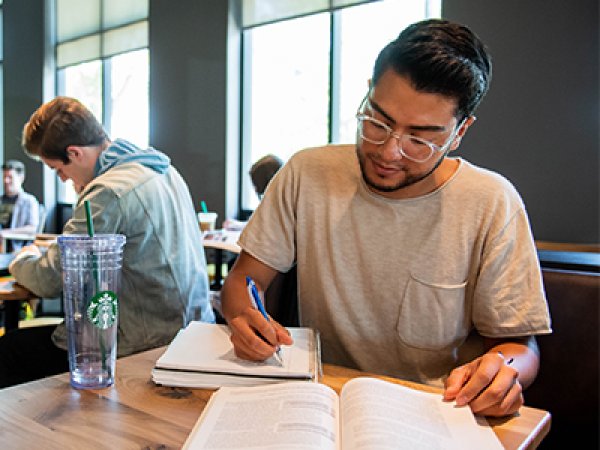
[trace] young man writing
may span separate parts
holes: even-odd
[[[292,343],[282,326],[265,320],[250,304],[245,288],[245,276],[251,276],[264,291],[278,271],[284,272],[297,265],[300,322],[321,332],[323,361],[434,385],[445,385],[444,397],[484,415],[499,416],[514,413],[523,403],[522,389],[534,380],[540,362],[534,335],[550,333],[550,322],[535,249],[524,206],[513,186],[499,175],[477,167],[460,158],[449,158],[475,120],[473,113],[487,91],[491,74],[491,63],[483,44],[467,27],[441,20],[428,20],[409,27],[379,53],[368,90],[358,109],[357,144],[301,150],[278,172],[239,240],[243,251],[226,280],[221,296],[224,315],[232,331],[232,341],[238,356],[254,360],[267,358],[278,345]]]

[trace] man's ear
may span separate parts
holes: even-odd
[[[71,145],[67,147],[66,152],[68,157],[71,162],[76,161],[80,161],[83,155],[83,151],[81,147],[73,145]]]
[[[453,142],[450,147],[450,151],[452,151],[456,150],[459,146],[461,142],[461,141],[469,127],[476,121],[476,117],[475,116],[471,116],[467,118],[458,131],[456,136],[453,141]]]

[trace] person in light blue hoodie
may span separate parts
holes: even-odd
[[[78,101],[67,97],[58,97],[36,110],[24,127],[22,143],[26,153],[55,170],[62,181],[71,179],[81,190],[72,218],[65,225],[63,234],[87,234],[84,202],[89,200],[96,233],[118,233],[126,236],[123,258],[118,337],[118,357],[168,344],[179,330],[193,320],[214,322],[214,314],[209,301],[209,286],[202,240],[188,187],[166,155],[152,148],[142,149],[122,139],[111,141],[93,114]],[[39,327],[15,330],[0,338],[0,388],[68,370],[65,327],[62,323],[56,327]],[[44,255],[34,246],[25,247],[8,268],[16,281],[40,297],[55,297],[61,294],[62,284],[59,251],[53,244]]]

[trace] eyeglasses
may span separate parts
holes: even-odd
[[[367,95],[363,101],[356,116],[358,123],[358,129],[360,137],[364,140],[373,144],[380,145],[385,143],[390,137],[394,137],[398,141],[397,148],[401,156],[418,163],[426,162],[436,151],[443,152],[451,145],[460,129],[465,122],[466,118],[456,127],[444,144],[440,146],[429,141],[409,134],[399,134],[395,132],[386,124],[364,112],[367,108],[372,113],[373,108],[371,106]]]

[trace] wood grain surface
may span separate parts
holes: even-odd
[[[119,359],[117,363],[115,385],[109,388],[98,390],[76,390],[70,386],[68,373],[0,390],[0,440],[2,448],[13,449],[176,449],[181,447],[213,392],[209,390],[177,388],[157,386],[151,381],[150,372],[156,360],[164,351],[164,347]],[[495,431],[506,449],[535,448],[548,432],[550,425],[550,415],[545,411],[524,407],[516,417],[491,421]],[[324,364],[324,374],[322,381],[337,390],[350,378],[367,375],[358,371]],[[427,390],[435,389],[386,377],[379,377],[387,380]]]

